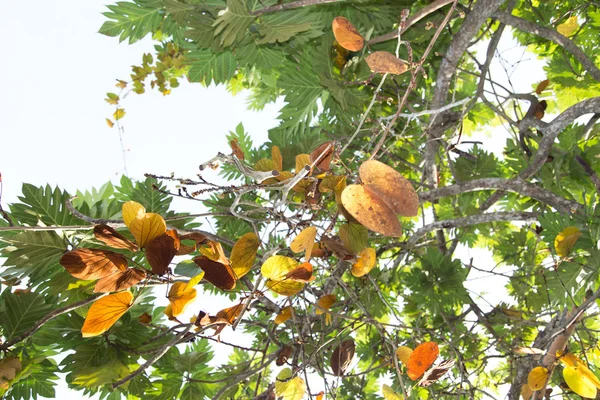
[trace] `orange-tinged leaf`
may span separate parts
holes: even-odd
[[[134,252],[138,250],[138,246],[120,234],[114,229],[107,225],[101,224],[95,226],[93,231],[96,239],[100,241],[113,248],[126,249]]]
[[[298,174],[306,165],[310,166],[311,165],[310,156],[309,154],[300,154],[295,157],[295,173]]]
[[[123,204],[122,209],[122,216],[125,224],[129,228],[131,223],[134,219],[143,217],[146,213],[146,210],[141,204],[134,201],[128,201]]]
[[[243,151],[239,145],[238,139],[234,139],[230,141],[230,146],[232,149],[233,154],[240,160],[244,160],[245,156]]]
[[[113,118],[118,121],[119,120],[124,117],[126,113],[124,109],[120,108],[118,108],[113,114]]]
[[[563,370],[563,377],[569,388],[579,395],[586,398],[596,398],[597,388],[592,381],[588,379],[585,375],[581,373],[580,368],[571,366],[566,366]]]
[[[170,264],[177,252],[177,248],[176,244],[178,244],[172,236],[164,234],[149,241],[145,247],[145,252],[147,261],[151,265],[153,273],[159,275],[164,275],[167,271]]]
[[[261,268],[261,272],[264,278],[269,279],[275,281],[282,281],[286,279],[287,274],[298,267],[298,262],[292,258],[278,255],[275,255],[268,258],[262,266]]]
[[[115,123],[111,122],[113,121],[107,118],[105,118],[105,120],[109,128],[113,128],[114,124]]]
[[[283,161],[282,156],[280,150],[278,146],[273,146],[271,150],[272,158],[275,164],[278,171],[282,171],[283,167]]]
[[[376,51],[368,56],[365,60],[372,72],[379,73],[388,73],[396,75],[402,74],[408,70],[408,64],[404,62],[398,58],[394,55],[386,51]]]
[[[271,280],[267,280],[266,285],[269,289],[281,295],[286,296],[291,296],[296,294],[304,288],[304,284],[305,283],[291,280],[277,281]]]
[[[94,292],[115,292],[127,289],[135,285],[145,278],[146,274],[144,271],[132,268],[127,269],[127,270],[110,275],[99,280],[95,285]]]
[[[337,299],[335,294],[329,294],[323,296],[319,298],[316,304],[317,305],[316,314],[319,315],[325,313],[330,309]]]
[[[173,318],[183,313],[187,305],[191,303],[195,299],[197,294],[196,289],[192,287],[190,288],[186,282],[175,282],[170,289],[167,297],[171,305]]]
[[[573,16],[569,17],[565,22],[560,24],[557,26],[557,30],[561,35],[566,36],[568,37],[572,35],[578,30],[579,26],[577,16]]]
[[[350,338],[342,342],[339,346],[335,348],[331,357],[330,363],[334,376],[343,376],[346,371],[350,365],[355,352],[355,345],[354,340]]]
[[[529,386],[526,382],[525,384],[523,384],[520,391],[522,400],[531,400],[531,398],[534,393],[534,392]]]
[[[237,280],[234,271],[229,265],[214,261],[205,256],[197,256],[193,260],[204,272],[204,279],[212,284],[222,290],[231,290],[235,288]]]
[[[316,395],[316,400],[323,400],[324,392],[322,391],[320,392]]]
[[[550,82],[550,80],[548,79],[546,79],[542,81],[537,85],[535,92],[539,95],[547,88]]]
[[[243,302],[232,307],[227,308],[220,311],[216,314],[216,317],[225,320],[230,324],[233,324],[235,320],[240,314],[243,308]]]
[[[105,277],[119,271],[123,271],[127,269],[127,259],[122,255],[111,251],[95,249],[88,249],[82,248],[65,253],[61,258],[59,262],[71,275],[79,279],[89,280],[93,280]]]
[[[439,350],[438,345],[434,342],[425,342],[415,348],[412,353],[407,363],[407,372],[410,379],[417,380],[433,363],[437,358],[439,354]]]
[[[579,229],[575,227],[567,227],[556,236],[554,243],[557,255],[564,258],[568,256],[571,250],[581,235],[581,233]]]
[[[363,163],[359,169],[359,174],[363,183],[378,194],[381,199],[386,202],[391,209],[397,214],[408,217],[412,217],[418,215],[419,198],[411,183],[394,169],[381,162],[374,160],[370,160]]]
[[[278,313],[274,321],[275,324],[281,324],[285,322],[291,318],[292,316],[293,308],[289,306],[284,308],[283,308],[279,314]]]
[[[173,314],[173,309],[172,304],[168,304],[165,308],[164,313],[168,318],[171,321],[177,320],[177,319]]]
[[[197,250],[202,254],[211,260],[224,264],[230,264],[229,260],[226,256],[223,249],[221,244],[217,242],[209,240],[206,247],[202,247]]]
[[[385,400],[404,400],[403,396],[397,393],[389,386],[383,383],[382,388],[382,394]]]
[[[233,247],[231,254],[231,266],[238,279],[247,274],[253,266],[260,243],[258,236],[254,232],[249,232],[240,237]]]
[[[413,351],[412,349],[406,346],[399,346],[396,351],[396,354],[398,358],[404,365],[408,365],[408,363]]]
[[[343,190],[341,198],[344,207],[357,221],[368,229],[386,236],[395,237],[399,237],[402,233],[402,229],[399,221],[392,209],[374,192],[364,185],[349,185]]]
[[[531,389],[535,391],[543,388],[546,381],[548,377],[548,369],[542,366],[539,366],[532,369],[528,375],[528,379],[527,382]]]
[[[310,165],[316,162],[315,166],[314,168],[319,172],[325,172],[330,171],[331,167],[330,165],[335,151],[334,144],[330,141],[322,144],[315,148],[310,154]],[[317,162],[315,161],[320,160]]]
[[[354,264],[351,271],[352,275],[356,277],[361,277],[369,273],[371,269],[375,266],[376,260],[376,254],[375,249],[371,248],[366,248],[361,251],[358,255],[358,259]]]
[[[132,306],[133,296],[129,291],[125,291],[100,298],[92,304],[88,312],[81,331],[83,337],[91,337],[99,335],[105,332]]]
[[[346,18],[340,17],[336,17],[332,23],[332,27],[335,38],[340,45],[344,48],[351,51],[356,52],[360,51],[364,46],[364,39],[356,29]]]
[[[308,261],[310,260],[312,249],[314,245],[317,231],[316,227],[311,226],[302,230],[293,240],[290,245],[290,249],[295,253],[306,251],[305,256],[305,260]]]
[[[139,316],[138,319],[140,323],[145,324],[150,324],[152,321],[152,316],[149,314],[145,312],[145,313]]]
[[[307,283],[316,279],[313,275],[313,268],[311,264],[307,262],[304,262],[298,266],[298,267],[291,271],[286,275],[286,280],[290,280]]]

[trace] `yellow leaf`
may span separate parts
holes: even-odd
[[[107,124],[109,128],[113,128],[114,124],[110,119],[107,118],[105,119]]]
[[[534,391],[530,388],[528,384],[523,384],[521,388],[521,396],[522,400],[530,400],[533,395]]]
[[[571,16],[573,17],[568,18],[565,22],[557,26],[557,31],[561,34],[568,37],[572,35],[576,32],[579,27],[579,24],[576,16]]]
[[[317,230],[315,226],[310,226],[301,231],[291,243],[290,248],[294,253],[298,253],[305,250],[305,260],[309,262],[311,255],[313,246],[314,246]]]
[[[278,171],[282,171],[283,167],[283,161],[282,156],[280,150],[278,146],[273,146],[271,150],[272,158],[276,166]]]
[[[357,277],[361,277],[369,273],[371,269],[375,266],[376,260],[376,251],[372,248],[366,248],[361,251],[358,255],[358,259],[353,266],[351,272],[353,276]]]
[[[271,290],[275,292],[284,296],[290,296],[294,295],[302,290],[305,283],[291,280],[278,281],[268,280],[265,285]]]
[[[357,223],[346,223],[341,225],[338,232],[340,238],[345,248],[354,254],[357,254],[368,246],[368,230],[363,226]]]
[[[283,308],[279,314],[276,317],[274,321],[275,324],[281,324],[288,320],[292,317],[292,307],[288,306],[288,307]]]
[[[235,244],[232,250],[230,260],[231,258],[231,266],[238,278],[238,279],[247,274],[253,266],[257,251],[261,242],[255,233],[250,232],[242,236]]]
[[[204,247],[198,248],[199,252],[211,260],[222,264],[229,265],[230,263],[224,252],[221,244],[217,242],[212,241],[208,241],[208,247]]]
[[[324,313],[331,308],[331,306],[335,303],[336,299],[336,295],[334,294],[329,294],[323,296],[319,298],[316,304],[318,308],[316,310],[316,314],[319,315]]]
[[[190,289],[197,285],[203,278],[206,272],[202,271],[200,273],[196,275],[187,282],[187,288]]]
[[[539,390],[543,388],[546,381],[548,377],[548,369],[542,366],[539,366],[532,369],[528,375],[528,383],[529,387],[533,390]]]
[[[572,353],[568,353],[564,354],[561,352],[557,352],[556,356],[559,358],[560,362],[569,367],[573,367],[577,369],[579,373],[585,377],[590,381],[598,388],[600,389],[600,380],[596,376],[586,365],[582,360],[577,357]]]
[[[382,388],[382,393],[385,400],[404,400],[404,396],[401,395],[397,393],[389,386],[383,383]]]
[[[187,305],[193,301],[196,297],[197,292],[195,288],[189,287],[188,283],[184,282],[176,282],[170,287],[169,293],[167,297],[171,305],[172,309],[172,315],[175,317],[183,313]]]
[[[323,178],[319,186],[319,191],[323,193],[327,193],[331,191],[335,193],[336,202],[341,202],[341,194],[347,185],[346,182],[346,176],[327,175]]]
[[[412,349],[406,346],[399,346],[396,351],[396,354],[398,358],[402,363],[402,364],[407,365],[411,355],[413,351]]]
[[[292,374],[291,369],[287,368],[281,371],[277,378],[275,384],[275,392],[278,398],[285,400],[302,400],[303,397],[306,391],[306,385],[303,379],[299,377],[290,378]]]
[[[274,171],[272,170],[277,170],[278,165],[272,160],[264,158],[260,160],[255,164],[254,169],[258,171],[267,172]]]
[[[129,291],[125,291],[103,297],[93,303],[88,312],[81,331],[83,337],[90,337],[99,335],[105,332],[132,306],[133,296]]]
[[[177,320],[173,314],[173,309],[171,304],[168,304],[165,308],[164,313],[168,318],[169,320],[174,321],[172,320]]]
[[[579,395],[583,397],[590,398],[595,398],[597,390],[593,382],[588,379],[587,377],[582,374],[578,367],[566,366],[563,371],[563,376],[569,388]]]
[[[311,165],[310,159],[310,155],[308,154],[300,154],[296,156],[295,161],[295,173],[297,174],[307,165]]]
[[[554,243],[557,255],[561,257],[567,257],[573,247],[581,235],[581,233],[579,229],[575,227],[567,227],[561,232],[556,236]]]
[[[124,109],[120,108],[113,113],[113,118],[118,121],[124,117],[126,113]]]
[[[291,258],[279,255],[272,256],[264,262],[261,268],[261,272],[264,278],[275,281],[281,281],[285,279],[287,274],[291,271],[298,267],[298,262]]]
[[[144,207],[138,203],[133,201],[129,201],[123,204],[122,211],[123,219],[136,241],[140,248],[142,248],[149,242],[159,236],[163,235],[166,231],[166,224],[164,220],[160,215],[153,213],[147,213]]]
[[[122,209],[122,214],[124,222],[128,227],[135,218],[142,217],[146,214],[146,210],[141,204],[134,201],[128,201],[123,204]]]
[[[122,80],[117,80],[118,83],[115,86],[119,88],[123,89],[127,86],[127,82],[126,82]]]

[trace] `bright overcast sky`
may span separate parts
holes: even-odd
[[[107,92],[116,92],[114,85],[117,78],[128,80],[131,65],[140,64],[142,52],[152,52],[153,45],[150,39],[131,45],[96,33],[104,20],[101,14],[109,0],[55,0],[32,2],[15,1],[4,4],[3,13],[12,17],[5,18],[0,27],[0,34],[5,38],[3,61],[0,65],[0,74],[4,77],[0,107],[2,118],[0,168],[4,184],[3,205],[16,201],[23,183],[58,185],[72,192],[98,187],[109,180],[117,181],[123,170],[122,154],[117,128],[109,129],[104,121],[115,109],[103,101]],[[127,114],[123,120],[127,167],[130,177],[141,180],[145,172],[193,177],[200,163],[211,158],[219,151],[229,151],[225,135],[241,121],[257,143],[266,141],[268,129],[277,125],[276,117],[281,104],[268,106],[263,112],[247,112],[244,94],[233,97],[222,87],[204,88],[200,85],[184,83],[167,97],[151,90],[140,96],[132,93],[121,103]],[[534,84],[545,78],[539,61],[532,60],[518,69],[525,74],[512,76],[518,91],[529,92]],[[498,130],[494,135],[486,137],[484,147],[500,155],[506,135]],[[503,40],[502,51],[516,52],[509,58],[520,59],[523,50],[515,50],[513,40]],[[82,398],[66,389],[62,382],[56,396],[68,398]],[[462,258],[483,257],[480,249],[461,251]],[[177,203],[178,208],[196,213],[197,202]],[[501,67],[500,63],[493,63],[492,72]],[[473,288],[481,285],[482,281],[472,281]]]

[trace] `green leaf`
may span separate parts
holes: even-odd
[[[220,43],[225,47],[231,46],[234,42],[243,40],[247,32],[247,30],[255,18],[254,16],[250,15],[248,11],[241,0],[227,0],[227,8],[217,19],[214,23],[215,28],[214,37],[221,37]]]
[[[119,42],[128,39],[130,44],[135,42],[143,38],[149,33],[153,32],[158,29],[162,20],[161,10],[150,5],[150,1],[138,0],[134,2],[118,2],[114,5],[107,5],[110,11],[102,13],[110,20],[105,22],[100,28],[99,33],[114,37],[119,36]]]
[[[368,247],[368,230],[363,226],[359,224],[355,223],[347,223],[340,226],[339,231],[339,235],[345,247],[353,253],[358,254],[362,250]]]
[[[23,292],[15,294],[6,291],[1,298],[2,299],[0,313],[0,325],[3,329],[3,334],[8,340],[21,334],[31,327],[52,310],[52,306],[45,302],[44,296],[31,292],[27,293]]]
[[[40,220],[47,225],[78,225],[82,223],[81,220],[73,216],[66,206],[66,201],[71,197],[66,191],[62,191],[58,188],[52,189],[48,184],[44,187],[37,187],[28,183],[24,183],[22,187],[22,196],[18,197],[21,203],[11,204],[11,208],[12,216],[21,223],[33,226],[37,225]]]
[[[225,83],[234,76],[237,65],[236,61],[231,52],[227,51],[215,54],[208,50],[200,50],[190,53],[186,58],[186,63],[190,66],[188,74],[189,78],[192,82],[200,82],[207,86],[213,82],[216,84]]]
[[[55,381],[59,379],[57,375],[55,375],[56,367],[49,359],[40,359],[29,360],[28,365],[24,366],[21,376],[11,387],[10,391],[5,397],[6,400],[35,400],[39,398],[55,398]]]
[[[259,33],[263,36],[258,42],[260,44],[277,42],[282,43],[287,41],[299,32],[308,31],[311,27],[311,19],[314,19],[314,16],[308,14],[306,10],[295,10],[266,16],[262,18],[258,28]]]

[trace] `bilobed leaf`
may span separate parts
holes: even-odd
[[[199,248],[199,252],[211,260],[224,264],[230,264],[229,260],[226,256],[223,249],[221,244],[217,242],[211,240],[203,247]]]
[[[114,229],[107,225],[102,224],[94,226],[94,235],[96,239],[100,241],[113,248],[126,249],[134,252],[138,250],[138,246],[120,234]]]
[[[254,232],[249,232],[240,237],[233,247],[230,259],[232,268],[239,279],[248,273],[253,266],[260,243],[258,236]]]
[[[338,234],[345,248],[355,254],[360,252],[368,246],[368,230],[363,226],[359,224],[355,223],[347,223],[340,226]]]
[[[358,255],[357,261],[353,264],[351,272],[353,276],[357,277],[361,277],[369,273],[371,269],[375,266],[376,260],[376,253],[375,249],[371,248],[364,248]]]
[[[123,212],[122,212],[124,221],[135,239],[140,248],[144,248],[146,244],[155,238],[162,235],[166,232],[166,224],[163,218],[159,215],[155,213],[147,213],[144,207],[140,204],[134,201],[130,201],[123,204]]]
[[[356,29],[346,18],[340,17],[336,17],[332,23],[332,27],[334,35],[338,43],[344,48],[351,51],[357,52],[361,50],[364,46],[364,39]]]
[[[304,262],[294,269],[287,274],[285,279],[294,281],[308,283],[306,282],[314,281],[315,277],[313,275],[313,268],[311,264],[307,262]]]
[[[383,383],[382,388],[382,394],[385,400],[404,400],[403,396],[397,393],[389,386]]]
[[[281,366],[285,364],[290,356],[293,354],[293,349],[291,346],[285,345],[279,350],[276,361],[276,366]]]
[[[183,313],[188,304],[189,304],[196,298],[197,292],[195,288],[191,287],[185,282],[175,282],[170,289],[167,297],[169,301],[171,306],[172,314],[175,317]]]
[[[581,233],[579,229],[575,227],[567,227],[556,236],[554,243],[557,255],[564,258],[568,256],[571,250],[581,235]]]
[[[306,165],[310,166],[311,165],[310,156],[309,154],[298,154],[295,158],[295,172],[296,174],[300,172]]]
[[[290,249],[295,253],[305,251],[305,260],[308,261],[310,260],[312,249],[314,245],[317,231],[316,227],[311,226],[302,230],[293,240],[290,245]]]
[[[392,54],[388,52],[384,51],[376,51],[368,56],[365,60],[372,72],[385,74],[388,73],[395,75],[400,75],[408,70],[408,64],[402,61]]]
[[[291,258],[279,255],[275,255],[268,258],[262,266],[261,268],[261,272],[264,278],[275,281],[282,281],[286,279],[287,274],[293,270],[298,267],[298,262]]]
[[[532,369],[528,375],[527,381],[529,386],[532,390],[539,390],[543,387],[548,377],[548,369],[542,366],[539,366]]]
[[[568,37],[572,35],[578,30],[579,26],[577,16],[573,15],[574,16],[569,17],[565,22],[558,25],[557,27],[557,31],[561,34]]]
[[[138,283],[146,277],[146,273],[138,269],[130,268],[126,270],[118,272],[100,279],[96,284],[94,288],[94,292],[115,292],[128,289]]]
[[[277,378],[275,384],[275,392],[278,398],[281,398],[285,400],[302,400],[304,395],[306,391],[306,384],[302,378],[298,377],[291,378],[292,373],[290,368],[286,368],[277,375]]]
[[[346,371],[350,365],[354,355],[355,351],[355,344],[353,339],[347,339],[334,349],[331,358],[330,363],[334,376],[343,376]]]
[[[233,324],[236,318],[240,315],[242,310],[244,306],[242,302],[232,307],[227,308],[220,311],[216,314],[216,317],[222,319],[226,321],[230,324]]]
[[[133,300],[132,294],[128,291],[104,296],[93,303],[88,312],[81,331],[83,337],[90,337],[99,335],[105,332],[132,306]]]
[[[407,373],[410,379],[415,380],[419,378],[433,363],[437,358],[439,354],[439,350],[438,345],[434,342],[425,342],[415,348],[412,353],[407,363]]]
[[[344,207],[357,221],[370,230],[386,236],[395,237],[399,237],[402,233],[402,229],[399,221],[392,209],[374,192],[369,189],[368,186],[360,185],[349,185],[343,190],[341,198]]]
[[[274,321],[275,324],[281,324],[285,322],[292,317],[293,308],[290,306],[283,308],[279,314],[278,313]]]
[[[331,170],[331,164],[333,157],[335,153],[335,147],[333,142],[326,142],[316,147],[310,154],[309,157],[310,161],[310,165],[315,163],[315,169],[319,172],[326,172]]]
[[[60,264],[73,276],[79,279],[88,280],[100,279],[119,271],[126,271],[128,262],[126,258],[120,254],[105,250],[93,249],[86,249],[82,248],[65,253],[60,260]]]
[[[146,214],[146,210],[144,206],[138,202],[132,201],[127,201],[122,206],[122,214],[125,225],[129,227],[133,220],[137,218],[142,218]]]

